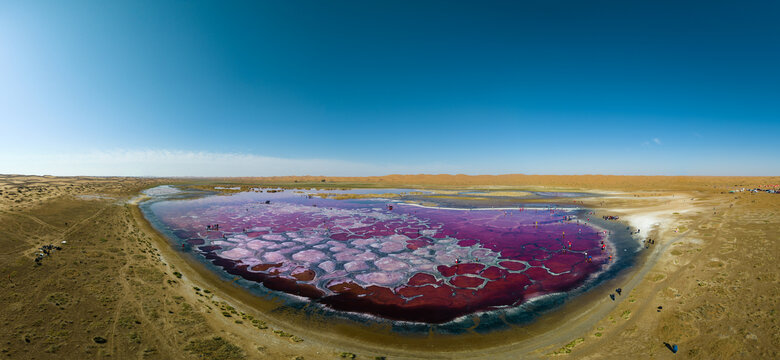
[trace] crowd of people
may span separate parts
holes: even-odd
[[[763,186],[767,188],[764,188],[760,187],[749,189],[750,188],[745,188],[737,189],[729,191],[729,193],[746,192],[756,193],[763,192],[775,194],[780,194],[780,190],[779,185],[770,185],[768,186]]]
[[[59,246],[57,246],[50,244],[49,245],[45,245],[39,248],[39,252],[36,254],[36,258],[34,260],[36,264],[40,264],[41,261],[47,256],[48,256],[56,250],[60,250],[63,249]]]

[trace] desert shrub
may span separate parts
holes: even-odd
[[[232,360],[245,359],[246,356],[243,350],[239,347],[228,342],[220,337],[215,337],[210,339],[191,341],[184,349],[201,358],[217,360]]]
[[[70,295],[66,293],[62,292],[57,292],[50,294],[47,298],[48,301],[56,306],[62,306],[62,307],[66,306],[70,303],[71,299]]]

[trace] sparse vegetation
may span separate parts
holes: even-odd
[[[71,300],[71,296],[67,293],[63,292],[58,292],[50,294],[47,298],[47,301],[59,307],[64,307],[70,304]]]
[[[278,336],[283,337],[291,337],[294,335],[285,332],[281,330],[275,330],[272,332]]]
[[[630,310],[626,310],[622,312],[621,317],[626,320],[630,318],[631,312]]]
[[[558,355],[567,354],[571,353],[573,348],[574,348],[578,345],[584,342],[586,340],[583,338],[578,338],[565,345],[558,350],[552,353],[551,355]]]
[[[239,347],[232,344],[220,337],[216,337],[209,339],[191,341],[184,349],[199,357],[212,360],[239,360],[247,358],[244,351]]]

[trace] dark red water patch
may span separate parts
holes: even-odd
[[[346,240],[360,239],[364,239],[369,238],[373,235],[367,234],[352,234],[346,236]]]
[[[365,295],[371,292],[367,290],[361,286],[353,282],[340,282],[333,285],[329,285],[328,288],[333,291],[337,293],[348,293],[358,295]]]
[[[317,274],[313,271],[308,269],[302,269],[297,271],[293,271],[291,275],[295,278],[300,281],[310,281],[314,279],[316,275]]]
[[[457,276],[451,279],[450,278],[450,283],[454,286],[462,288],[473,288],[477,287],[485,282],[485,280],[481,278],[468,276]]]
[[[258,264],[251,267],[251,270],[256,271],[266,271],[271,268],[274,267],[278,267],[282,266],[282,263],[277,263],[275,264]]]
[[[524,263],[512,261],[504,261],[499,263],[499,265],[503,266],[505,269],[514,271],[518,271],[525,270],[527,267]]]
[[[408,303],[400,304],[386,301],[382,301],[382,297],[368,296],[359,297],[350,293],[342,293],[337,295],[327,297],[320,300],[319,302],[335,310],[366,313],[374,314],[385,318],[397,320],[405,320],[416,319],[412,321],[432,323],[442,323],[451,320],[454,314],[458,316],[459,311],[453,312],[445,306],[441,305],[442,301],[446,301],[449,299],[441,298],[431,304],[419,304],[421,297],[416,298]]]
[[[413,239],[420,237],[419,230],[415,229],[410,229],[406,228],[404,229],[398,229],[395,233],[401,234]]]
[[[186,236],[208,259],[228,273],[263,284],[266,288],[309,298],[337,310],[368,313],[391,319],[428,322],[444,322],[469,313],[519,304],[532,297],[572,289],[583,284],[590,275],[600,270],[608,255],[600,249],[601,238],[592,227],[564,220],[560,211],[455,210],[413,207],[397,203],[393,211],[377,216],[361,216],[383,210],[364,200],[358,203],[318,200],[319,207],[306,206],[305,211],[293,206],[281,208],[279,204],[292,200],[279,199],[275,204],[258,207],[224,205],[192,209],[173,203],[161,219],[176,231],[175,236]],[[220,224],[219,230],[205,231],[205,224]],[[327,208],[340,210],[326,213],[311,209]],[[438,274],[429,274],[432,266],[445,280],[437,280]],[[251,271],[235,257],[254,265]],[[247,231],[253,228],[268,228],[268,231]],[[320,278],[339,277],[329,283]]]
[[[522,273],[536,282],[544,283],[546,281],[554,277],[554,275],[550,274],[546,269],[539,267],[531,267]]]
[[[281,291],[299,296],[315,299],[321,298],[324,294],[324,293],[316,287],[312,285],[298,283],[296,280],[278,277],[271,277],[263,280],[263,285],[268,288],[274,290]]]
[[[448,303],[454,295],[452,288],[446,285],[438,286],[427,285],[419,288],[411,288],[414,290],[407,292],[410,296],[406,297],[419,296],[408,301],[407,304],[412,307],[425,306],[432,306],[443,303]]]
[[[544,262],[539,260],[528,260],[527,263],[532,267],[540,267],[544,265]]]
[[[481,274],[484,277],[490,280],[496,280],[505,277],[508,273],[506,269],[501,268],[493,266],[491,266],[483,271]]]
[[[524,295],[530,298],[531,298],[543,295],[548,293],[549,292],[542,288],[542,283],[535,283],[533,284],[528,286],[525,290]]]
[[[530,279],[525,274],[519,273],[508,273],[504,279],[508,283],[519,288],[523,288],[531,283]]]
[[[458,245],[465,247],[467,247],[475,245],[479,242],[478,241],[474,239],[468,239],[464,240],[460,240],[458,243]]]
[[[348,240],[350,235],[346,233],[337,233],[335,234],[331,234],[330,237],[331,239],[339,241],[344,241]]]
[[[553,273],[560,273],[571,270],[573,265],[586,260],[586,258],[583,254],[579,253],[567,252],[561,252],[554,254],[551,258],[544,262],[545,266]]]
[[[416,250],[422,247],[432,244],[432,241],[428,239],[421,238],[419,239],[412,239],[407,241],[407,248],[412,250]]]
[[[466,263],[464,264],[459,264],[455,266],[456,274],[460,275],[469,274],[479,274],[480,271],[485,268],[485,265],[476,263]]]
[[[452,266],[440,265],[436,269],[445,277],[450,277],[456,274],[457,270],[456,266]]]
[[[435,277],[429,274],[423,273],[418,273],[414,275],[409,279],[408,284],[413,286],[417,286],[436,283],[436,281]]]

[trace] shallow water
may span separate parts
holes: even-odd
[[[616,272],[614,260],[623,259],[621,267],[627,266],[627,256],[615,256],[625,247],[607,236],[604,229],[584,221],[585,211],[552,207],[539,208],[465,209],[418,206],[384,199],[341,200],[323,199],[288,190],[281,192],[247,192],[230,195],[212,195],[193,199],[159,200],[142,205],[145,215],[178,246],[195,253],[221,271],[243,277],[243,285],[267,295],[286,294],[290,308],[311,308],[305,305],[314,302],[326,313],[365,320],[367,315],[374,321],[391,321],[398,330],[420,332],[433,327],[442,332],[457,333],[474,326],[474,313],[481,319],[475,331],[486,331],[531,320],[540,312],[562,302],[570,294],[580,292],[604,274]],[[380,188],[373,193],[399,192]],[[363,188],[354,193],[367,193]]]

